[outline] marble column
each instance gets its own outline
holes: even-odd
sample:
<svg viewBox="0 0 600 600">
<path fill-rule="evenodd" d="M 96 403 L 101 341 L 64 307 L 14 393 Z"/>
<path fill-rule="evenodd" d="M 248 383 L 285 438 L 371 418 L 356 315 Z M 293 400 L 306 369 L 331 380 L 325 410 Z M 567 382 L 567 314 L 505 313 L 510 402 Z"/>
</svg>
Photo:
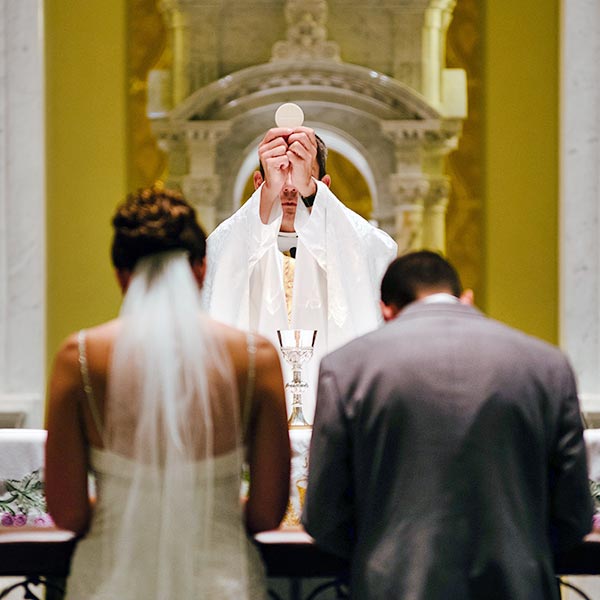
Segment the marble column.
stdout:
<svg viewBox="0 0 600 600">
<path fill-rule="evenodd" d="M 398 245 L 398 253 L 402 254 L 423 247 L 423 225 L 425 197 L 430 187 L 426 176 L 423 172 L 421 163 L 422 137 L 417 133 L 410 130 L 411 122 L 391 120 L 382 121 L 382 131 L 393 141 L 395 153 L 395 172 L 389 176 L 389 185 L 395 217 L 394 237 Z"/>
<path fill-rule="evenodd" d="M 41 427 L 43 423 L 43 402 L 45 383 L 45 246 L 43 60 L 43 0 L 4 0 L 0 5 L 0 126 L 0 412 L 22 411 L 27 413 L 26 427 Z"/>
<path fill-rule="evenodd" d="M 577 376 L 581 406 L 591 426 L 600 427 L 600 76 L 600 4 L 595 0 L 563 0 L 561 10 L 561 57 L 562 61 L 560 167 L 561 172 L 560 207 L 561 222 L 560 237 L 560 344 L 569 357 Z M 600 598 L 600 577 L 570 577 L 569 582 L 580 588 L 591 598 Z M 569 590 L 564 590 L 563 600 L 576 600 L 580 596 Z"/>
<path fill-rule="evenodd" d="M 448 205 L 450 188 L 450 181 L 448 177 L 444 176 L 430 177 L 428 193 L 425 198 L 424 207 L 423 238 L 423 247 L 444 252 L 446 248 L 446 214 Z"/>
<path fill-rule="evenodd" d="M 562 0 L 562 38 L 561 134 L 560 149 L 561 184 L 560 195 L 561 224 L 560 241 L 560 344 L 570 358 L 577 375 L 583 410 L 599 417 L 600 409 L 600 69 L 600 4 L 595 0 Z"/>
<path fill-rule="evenodd" d="M 430 249 L 446 252 L 446 216 L 450 192 L 450 179 L 446 174 L 446 161 L 448 154 L 456 148 L 461 131 L 462 123 L 460 119 L 446 119 L 441 121 L 438 128 L 425 131 L 422 152 L 422 167 L 428 178 L 429 184 L 424 206 L 423 241 L 423 246 Z"/>
<path fill-rule="evenodd" d="M 402 121 L 382 121 L 382 130 L 394 141 L 396 164 L 395 171 L 390 177 L 389 185 L 395 209 L 395 237 L 401 254 L 412 250 L 424 248 L 445 252 L 446 212 L 449 194 L 449 180 L 445 173 L 445 159 L 448 153 L 456 147 L 460 130 L 460 120 Z"/>
<path fill-rule="evenodd" d="M 181 188 L 183 180 L 189 169 L 188 163 L 186 133 L 185 135 L 184 123 L 173 123 L 163 118 L 152 121 L 152 131 L 156 138 L 158 146 L 163 153 L 168 157 L 168 177 L 166 184 L 168 187 Z"/>
<path fill-rule="evenodd" d="M 183 178 L 183 190 L 186 196 L 198 209 L 199 217 L 207 233 L 211 232 L 217 225 L 217 212 L 216 205 L 220 190 L 220 180 L 216 170 L 216 159 L 217 143 L 229 130 L 231 126 L 230 121 L 190 121 L 185 125 L 187 137 L 189 173 Z"/>
<path fill-rule="evenodd" d="M 173 106 L 179 105 L 192 91 L 191 80 L 191 58 L 190 39 L 191 35 L 188 17 L 179 5 L 179 0 L 161 0 L 158 5 L 164 16 L 169 32 L 170 44 L 173 55 L 173 64 L 171 76 L 172 94 L 171 101 Z"/>
<path fill-rule="evenodd" d="M 395 223 L 395 239 L 398 245 L 398 255 L 423 248 L 424 201 L 428 190 L 428 182 L 422 175 L 395 173 L 390 176 L 390 188 L 394 201 Z"/>
<path fill-rule="evenodd" d="M 442 87 L 442 73 L 445 66 L 445 52 L 447 28 L 452 18 L 452 14 L 457 0 L 436 0 L 426 9 L 423 30 L 422 92 L 429 102 L 437 107 L 441 107 L 443 102 Z"/>
</svg>

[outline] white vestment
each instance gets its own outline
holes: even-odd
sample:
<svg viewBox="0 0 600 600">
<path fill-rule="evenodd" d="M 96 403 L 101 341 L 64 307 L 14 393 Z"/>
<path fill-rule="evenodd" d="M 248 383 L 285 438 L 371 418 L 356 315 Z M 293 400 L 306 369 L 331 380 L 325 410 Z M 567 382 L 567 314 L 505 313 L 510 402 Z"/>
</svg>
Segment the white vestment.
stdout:
<svg viewBox="0 0 600 600">
<path fill-rule="evenodd" d="M 207 258 L 207 274 L 203 292 L 206 309 L 212 317 L 234 326 L 259 332 L 278 346 L 277 329 L 317 329 L 317 335 L 314 355 L 303 371 L 303 377 L 309 384 L 309 390 L 304 396 L 304 415 L 311 424 L 314 412 L 316 378 L 321 357 L 354 338 L 376 328 L 381 321 L 379 303 L 381 279 L 388 265 L 396 256 L 397 246 L 391 237 L 343 205 L 324 183 L 317 181 L 317 193 L 311 213 L 300 200 L 297 208 L 294 227 L 298 235 L 293 289 L 291 322 L 288 321 L 283 280 L 283 256 L 278 248 L 277 239 L 282 218 L 281 204 L 276 201 L 267 224 L 262 223 L 259 212 L 261 188 L 233 215 L 218 226 L 208 239 Z"/>
</svg>

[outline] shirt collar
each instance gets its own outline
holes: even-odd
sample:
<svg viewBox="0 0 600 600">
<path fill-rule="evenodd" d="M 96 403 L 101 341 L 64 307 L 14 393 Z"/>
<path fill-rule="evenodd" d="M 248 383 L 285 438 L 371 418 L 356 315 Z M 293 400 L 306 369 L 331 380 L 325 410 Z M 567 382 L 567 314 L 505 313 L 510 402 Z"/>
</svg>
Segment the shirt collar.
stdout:
<svg viewBox="0 0 600 600">
<path fill-rule="evenodd" d="M 461 303 L 459 299 L 451 294 L 443 292 L 428 295 L 419 301 L 426 304 L 435 303 L 449 303 L 456 304 Z"/>
</svg>

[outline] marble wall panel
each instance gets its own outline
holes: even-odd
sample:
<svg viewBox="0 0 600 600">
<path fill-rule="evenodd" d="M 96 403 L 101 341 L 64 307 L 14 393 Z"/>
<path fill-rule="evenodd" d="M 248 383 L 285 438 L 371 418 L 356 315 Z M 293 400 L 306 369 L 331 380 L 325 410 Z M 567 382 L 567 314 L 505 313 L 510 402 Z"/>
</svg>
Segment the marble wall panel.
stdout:
<svg viewBox="0 0 600 600">
<path fill-rule="evenodd" d="M 219 15 L 214 17 L 216 26 L 219 33 L 218 37 L 217 58 L 220 69 L 220 76 L 236 71 L 242 68 L 270 61 L 273 46 L 277 41 L 285 39 L 287 27 L 284 12 L 285 3 L 280 1 L 270 2 L 247 2 L 243 1 L 225 2 Z"/>
<path fill-rule="evenodd" d="M 7 315 L 8 291 L 6 283 L 7 277 L 7 233 L 8 229 L 7 214 L 8 209 L 5 190 L 7 182 L 7 138 L 5 129 L 0 127 L 0 390 L 4 385 L 7 378 L 6 358 L 7 350 Z M 5 92 L 7 85 L 6 58 L 4 53 L 7 21 L 4 17 L 4 12 L 0 12 L 0 122 L 4 122 L 7 109 L 7 99 Z M 4 11 L 5 7 L 0 7 L 0 11 Z"/>
<path fill-rule="evenodd" d="M 394 11 L 387 9 L 372 10 L 365 7 L 330 6 L 327 28 L 331 39 L 337 42 L 340 46 L 342 60 L 355 64 L 362 64 L 388 75 L 393 75 L 395 54 L 394 49 L 397 24 Z M 416 59 L 413 54 L 405 58 L 412 62 Z M 420 59 L 420 51 L 416 57 Z M 377 39 L 377 43 L 372 42 Z"/>
<path fill-rule="evenodd" d="M 584 410 L 600 413 L 600 242 L 599 229 L 600 195 L 600 6 L 596 0 L 564 0 L 562 14 L 563 44 L 562 48 L 561 125 L 561 328 L 561 345 L 570 357 L 577 374 Z"/>
<path fill-rule="evenodd" d="M 424 19 L 429 6 L 433 21 L 443 21 L 442 13 L 450 15 L 456 0 L 438 0 L 432 10 L 430 0 L 388 0 L 376 2 L 363 2 L 355 0 L 311 0 L 306 6 L 324 5 L 325 38 L 339 46 L 342 61 L 366 66 L 389 76 L 397 77 L 422 93 L 422 73 L 425 61 L 436 61 L 437 51 L 424 58 Z M 188 75 L 191 92 L 216 79 L 250 66 L 267 62 L 271 59 L 274 45 L 289 38 L 290 28 L 286 16 L 287 8 L 294 3 L 277 0 L 198 0 L 192 3 L 181 0 L 170 0 L 166 5 L 175 9 L 174 13 L 185 13 L 186 31 L 191 32 L 190 47 L 192 66 Z"/>
<path fill-rule="evenodd" d="M 0 107 L 0 192 L 0 290 L 0 410 L 13 410 L 20 406 L 30 414 L 26 426 L 41 426 L 43 413 L 42 400 L 45 384 L 44 361 L 45 268 L 44 155 L 42 9 L 42 0 L 5 0 L 0 6 Z"/>
</svg>

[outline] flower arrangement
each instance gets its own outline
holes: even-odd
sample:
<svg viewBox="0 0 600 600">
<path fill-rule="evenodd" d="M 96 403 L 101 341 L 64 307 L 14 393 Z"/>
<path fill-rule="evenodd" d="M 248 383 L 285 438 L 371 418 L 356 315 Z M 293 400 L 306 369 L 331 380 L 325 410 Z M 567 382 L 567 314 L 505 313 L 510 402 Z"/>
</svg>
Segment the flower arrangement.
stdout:
<svg viewBox="0 0 600 600">
<path fill-rule="evenodd" d="M 590 479 L 589 481 L 591 494 L 594 501 L 596 511 L 593 518 L 593 527 L 594 531 L 600 531 L 600 482 L 596 481 Z"/>
<path fill-rule="evenodd" d="M 10 479 L 3 482 L 4 493 L 0 497 L 0 527 L 21 527 L 27 525 L 38 527 L 48 527 L 53 525 L 53 521 L 47 511 L 44 493 L 44 485 L 40 475 L 40 468 L 17 480 Z"/>
</svg>

